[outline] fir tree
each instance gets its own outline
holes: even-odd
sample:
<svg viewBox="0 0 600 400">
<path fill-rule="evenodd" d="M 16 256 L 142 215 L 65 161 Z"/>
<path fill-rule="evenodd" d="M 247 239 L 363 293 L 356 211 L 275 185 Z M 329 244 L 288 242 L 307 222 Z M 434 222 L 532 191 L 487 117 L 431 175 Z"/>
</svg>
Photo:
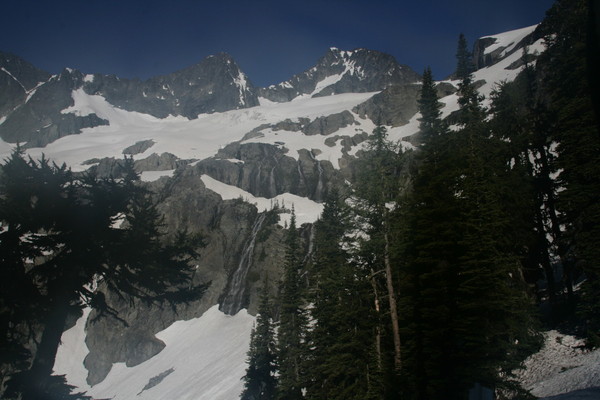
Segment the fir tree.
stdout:
<svg viewBox="0 0 600 400">
<path fill-rule="evenodd" d="M 350 256 L 346 250 L 348 241 L 347 233 L 351 227 L 348 208 L 334 189 L 326 198 L 322 215 L 316 226 L 313 274 L 317 282 L 309 298 L 310 304 L 311 328 L 308 335 L 309 356 L 306 369 L 309 377 L 306 399 L 366 399 L 377 368 L 373 363 L 372 353 L 374 348 L 373 321 L 370 317 L 373 304 L 369 295 L 370 285 L 367 279 L 369 273 L 350 260 Z"/>
<path fill-rule="evenodd" d="M 521 277 L 515 243 L 510 235 L 512 216 L 510 207 L 503 194 L 511 189 L 509 163 L 501 156 L 502 143 L 490 135 L 485 113 L 470 74 L 463 77 L 459 91 L 459 114 L 460 130 L 434 137 L 423 147 L 419 172 L 414 185 L 410 251 L 412 263 L 407 271 L 411 295 L 406 303 L 414 310 L 408 336 L 408 357 L 415 386 L 414 397 L 419 399 L 436 398 L 460 399 L 465 397 L 470 386 L 477 382 L 493 387 L 509 386 L 507 362 L 520 350 L 514 345 L 516 336 L 521 341 L 530 337 L 531 318 L 527 310 L 527 299 Z M 464 60 L 459 58 L 459 69 Z"/>
<path fill-rule="evenodd" d="M 300 250 L 295 214 L 293 213 L 286 239 L 286 255 L 283 276 L 280 291 L 280 304 L 277 349 L 277 362 L 279 369 L 279 374 L 277 390 L 277 399 L 290 400 L 303 398 L 302 392 L 304 376 L 302 369 L 304 349 L 304 339 L 306 328 L 306 317 L 303 307 L 302 288 L 299 276 L 303 266 Z"/>
<path fill-rule="evenodd" d="M 456 79 L 463 81 L 468 78 L 469 78 L 474 68 L 473 69 L 472 55 L 468 48 L 466 37 L 461 33 L 459 37 L 456 56 L 457 62 L 457 67 L 455 73 Z"/>
<path fill-rule="evenodd" d="M 274 323 L 273 319 L 272 306 L 269 299 L 267 282 L 265 281 L 258 310 L 255 327 L 253 329 L 251 334 L 250 347 L 248 354 L 248 366 L 244 378 L 244 390 L 241 397 L 242 400 L 272 400 L 276 398 L 277 379 L 275 375 L 277 370 L 276 361 L 276 346 L 274 334 Z"/>
<path fill-rule="evenodd" d="M 369 238 L 361 244 L 363 251 L 375 273 L 383 272 L 384 284 L 388 305 L 394 357 L 394 368 L 398 374 L 402 368 L 402 349 L 397 302 L 397 284 L 394 279 L 395 273 L 391 258 L 391 237 L 392 229 L 390 211 L 388 207 L 392 202 L 397 202 L 402 191 L 406 189 L 408 179 L 401 150 L 388 141 L 386 127 L 378 126 L 374 130 L 367 144 L 367 150 L 361 158 L 360 170 L 355 187 L 355 198 L 356 204 L 355 211 L 359 217 L 361 226 Z"/>
<path fill-rule="evenodd" d="M 537 60 L 543 77 L 543 89 L 549 97 L 550 138 L 557 143 L 557 154 L 556 165 L 560 170 L 557 183 L 561 190 L 558 195 L 558 208 L 563 217 L 561 223 L 567 227 L 560 250 L 563 262 L 567 267 L 575 263 L 583 269 L 586 279 L 583 289 L 582 310 L 588 325 L 588 334 L 597 346 L 600 342 L 600 147 L 600 133 L 593 107 L 587 67 L 586 26 L 590 6 L 585 0 L 558 0 L 548 12 L 540 28 L 549 47 Z"/>
<path fill-rule="evenodd" d="M 520 206 L 514 208 L 515 213 L 514 232 L 521 232 L 520 242 L 526 250 L 523 254 L 524 273 L 528 282 L 535 284 L 545 277 L 550 304 L 553 310 L 557 303 L 558 284 L 555 280 L 555 264 L 561 252 L 559 246 L 563 242 L 557 208 L 557 188 L 553 176 L 556 172 L 553 151 L 548 129 L 550 118 L 546 107 L 540 93 L 537 74 L 533 66 L 526 64 L 525 68 L 513 82 L 501 84 L 492 94 L 492 112 L 494 117 L 490 123 L 494 136 L 504 139 L 502 146 L 506 152 L 504 157 L 512 163 L 513 189 L 509 194 L 514 204 Z M 568 293 L 572 297 L 572 284 L 567 284 Z M 544 272 L 543 277 L 538 274 L 540 269 Z"/>
<path fill-rule="evenodd" d="M 419 111 L 421 115 L 419 127 L 420 134 L 424 143 L 429 143 L 433 137 L 443 134 L 445 131 L 444 123 L 441 118 L 441 104 L 438 99 L 437 92 L 434 83 L 431 69 L 429 67 L 424 70 L 423 76 L 421 92 L 418 102 L 419 106 Z"/>
</svg>

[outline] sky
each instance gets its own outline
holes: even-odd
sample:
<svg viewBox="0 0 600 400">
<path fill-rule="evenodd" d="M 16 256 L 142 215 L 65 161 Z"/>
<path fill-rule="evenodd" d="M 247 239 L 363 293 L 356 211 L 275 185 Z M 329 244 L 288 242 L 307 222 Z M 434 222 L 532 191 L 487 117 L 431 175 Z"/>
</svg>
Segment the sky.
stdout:
<svg viewBox="0 0 600 400">
<path fill-rule="evenodd" d="M 0 4 L 0 50 L 20 56 L 37 67 L 56 74 L 66 67 L 74 68 L 86 73 L 114 74 L 122 78 L 138 78 L 144 80 L 154 76 L 167 74 L 194 65 L 209 55 L 225 52 L 232 56 L 255 86 L 264 86 L 279 83 L 311 67 L 332 47 L 348 50 L 366 48 L 391 54 L 400 62 L 421 73 L 426 66 L 431 66 L 435 79 L 442 79 L 454 71 L 457 39 L 460 33 L 464 33 L 470 45 L 478 38 L 540 23 L 554 0 L 461 0 L 457 1 L 437 0 L 294 0 L 162 0 L 3 0 Z"/>
</svg>

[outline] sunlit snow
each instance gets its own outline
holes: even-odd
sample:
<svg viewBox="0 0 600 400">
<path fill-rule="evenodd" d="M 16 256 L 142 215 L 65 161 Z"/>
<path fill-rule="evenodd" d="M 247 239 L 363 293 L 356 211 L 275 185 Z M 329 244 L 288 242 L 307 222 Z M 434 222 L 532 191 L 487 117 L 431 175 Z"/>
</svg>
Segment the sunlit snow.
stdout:
<svg viewBox="0 0 600 400">
<path fill-rule="evenodd" d="M 189 120 L 183 117 L 172 116 L 162 119 L 138 112 L 125 111 L 110 104 L 101 96 L 87 94 L 81 89 L 73 91 L 74 105 L 62 111 L 83 116 L 94 113 L 99 117 L 109 121 L 110 125 L 82 129 L 82 134 L 65 136 L 49 144 L 45 147 L 29 149 L 26 153 L 35 158 L 45 154 L 46 157 L 59 163 L 65 163 L 75 171 L 85 170 L 88 166 L 83 163 L 93 158 L 115 157 L 122 158 L 122 150 L 136 142 L 152 138 L 156 144 L 144 153 L 134 155 L 134 159 L 143 159 L 154 153 L 161 154 L 165 152 L 171 153 L 182 159 L 205 159 L 215 155 L 219 149 L 232 142 L 241 140 L 246 133 L 263 124 L 280 122 L 286 119 L 296 120 L 300 118 L 314 119 L 350 109 L 371 97 L 376 93 L 350 93 L 332 96 L 299 99 L 286 103 L 271 103 L 251 108 L 211 114 L 201 114 L 197 119 Z M 5 158 L 9 153 L 12 146 L 0 146 L 0 157 Z M 325 152 L 329 148 L 321 141 L 320 146 Z M 300 132 L 295 134 L 304 137 Z"/>
<path fill-rule="evenodd" d="M 526 36 L 534 31 L 537 25 L 531 26 L 490 36 L 483 37 L 483 39 L 487 38 L 491 38 L 495 39 L 495 43 L 489 46 L 485 49 L 484 54 L 488 54 L 500 48 L 505 48 L 502 53 L 501 57 L 509 52 Z"/>
</svg>

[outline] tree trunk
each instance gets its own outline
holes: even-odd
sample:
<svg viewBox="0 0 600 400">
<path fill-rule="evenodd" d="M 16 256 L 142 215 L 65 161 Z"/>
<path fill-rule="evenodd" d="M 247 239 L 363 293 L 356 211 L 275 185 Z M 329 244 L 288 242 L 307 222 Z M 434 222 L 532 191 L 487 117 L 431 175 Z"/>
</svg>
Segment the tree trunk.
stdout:
<svg viewBox="0 0 600 400">
<path fill-rule="evenodd" d="M 397 308 L 396 297 L 393 282 L 391 264 L 389 254 L 389 237 L 387 231 L 384 226 L 384 240 L 385 244 L 384 253 L 384 259 L 386 275 L 386 280 L 388 295 L 391 319 L 394 347 L 394 363 L 395 369 L 398 373 L 402 369 L 401 350 L 401 341 Z"/>
<path fill-rule="evenodd" d="M 379 323 L 376 325 L 375 344 L 377 359 L 377 366 L 380 372 L 382 369 L 382 363 L 381 340 L 381 331 Z M 373 290 L 374 296 L 374 302 L 375 310 L 379 319 L 380 309 L 380 305 L 379 296 L 377 288 L 377 284 L 375 278 L 376 273 L 371 269 L 371 282 Z"/>
<path fill-rule="evenodd" d="M 47 391 L 49 378 L 52 374 L 55 360 L 69 312 L 69 302 L 66 296 L 57 296 L 53 302 L 43 331 L 42 336 L 29 372 L 30 378 L 30 383 L 23 388 L 23 393 L 22 400 L 37 400 L 47 398 L 48 394 Z"/>
</svg>

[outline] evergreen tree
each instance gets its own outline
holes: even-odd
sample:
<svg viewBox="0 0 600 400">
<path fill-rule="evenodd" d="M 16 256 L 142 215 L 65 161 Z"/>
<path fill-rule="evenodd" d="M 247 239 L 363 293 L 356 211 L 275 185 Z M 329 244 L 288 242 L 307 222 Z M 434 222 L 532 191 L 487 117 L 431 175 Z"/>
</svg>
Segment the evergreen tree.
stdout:
<svg viewBox="0 0 600 400">
<path fill-rule="evenodd" d="M 537 74 L 533 66 L 526 64 L 525 68 L 513 82 L 501 84 L 492 94 L 492 112 L 494 117 L 490 123 L 494 136 L 504 139 L 502 146 L 506 152 L 504 157 L 512 163 L 513 189 L 509 194 L 515 207 L 515 232 L 523 232 L 520 242 L 526 250 L 523 254 L 524 273 L 528 282 L 535 284 L 545 278 L 552 309 L 557 305 L 558 284 L 555 280 L 555 264 L 561 253 L 562 234 L 557 208 L 557 187 L 552 175 L 556 173 L 548 122 L 551 118 L 540 94 Z M 572 284 L 567 284 L 568 293 L 572 297 Z M 539 270 L 543 271 L 543 275 L 538 274 Z"/>
<path fill-rule="evenodd" d="M 413 311 L 407 351 L 415 386 L 414 397 L 420 399 L 436 398 L 461 399 L 465 397 L 470 386 L 477 382 L 493 387 L 509 387 L 509 360 L 522 352 L 515 344 L 515 337 L 521 342 L 529 339 L 531 322 L 518 261 L 517 247 L 511 234 L 512 211 L 504 196 L 511 188 L 509 164 L 501 155 L 502 142 L 491 136 L 479 95 L 469 74 L 463 78 L 459 88 L 459 130 L 434 137 L 423 147 L 419 172 L 414 184 L 411 235 L 413 242 L 409 247 L 412 264 L 407 271 L 412 295 L 406 301 Z M 464 41 L 459 39 L 459 54 Z M 464 60 L 459 57 L 459 71 Z"/>
<path fill-rule="evenodd" d="M 419 127 L 419 132 L 424 143 L 428 143 L 436 136 L 443 134 L 446 129 L 441 118 L 441 104 L 438 99 L 437 92 L 434 83 L 431 69 L 428 67 L 424 70 L 420 97 L 418 101 L 419 107 L 419 111 L 421 115 Z"/>
<path fill-rule="evenodd" d="M 253 329 L 251 334 L 250 347 L 248 354 L 248 366 L 246 374 L 243 378 L 245 383 L 243 392 L 241 398 L 243 400 L 272 400 L 276 398 L 277 377 L 275 376 L 276 372 L 276 353 L 272 307 L 269 299 L 267 282 L 265 281 L 258 310 L 255 327 Z"/>
<path fill-rule="evenodd" d="M 557 183 L 561 190 L 558 195 L 558 208 L 563 217 L 561 222 L 566 228 L 560 253 L 564 265 L 568 267 L 574 263 L 583 269 L 586 279 L 583 289 L 582 310 L 588 325 L 588 335 L 596 344 L 600 343 L 600 166 L 600 134 L 591 98 L 590 73 L 587 69 L 587 33 L 585 29 L 590 6 L 586 0 L 558 0 L 548 12 L 540 28 L 548 46 L 537 62 L 543 80 L 543 88 L 549 100 L 550 138 L 557 143 L 556 152 L 558 156 L 555 163 L 560 172 Z"/>
<path fill-rule="evenodd" d="M 366 399 L 373 382 L 373 375 L 377 367 L 373 363 L 372 355 L 374 344 L 372 313 L 372 301 L 369 295 L 370 285 L 367 279 L 369 273 L 350 260 L 350 256 L 347 251 L 348 238 L 347 233 L 351 228 L 348 208 L 334 189 L 325 200 L 322 216 L 316 224 L 313 273 L 317 283 L 309 296 L 311 323 L 307 346 L 310 352 L 306 370 L 309 376 L 306 399 Z"/>
<path fill-rule="evenodd" d="M 300 280 L 300 273 L 303 267 L 295 215 L 293 213 L 286 239 L 286 254 L 283 277 L 280 290 L 280 304 L 277 349 L 277 363 L 279 367 L 279 374 L 277 390 L 277 398 L 283 400 L 293 400 L 303 398 L 302 392 L 304 380 L 304 371 L 302 371 L 306 326 L 306 317 L 303 307 L 302 286 Z"/>
<path fill-rule="evenodd" d="M 378 277 L 383 277 L 389 315 L 394 358 L 393 363 L 397 374 L 402 370 L 402 350 L 397 302 L 397 284 L 395 280 L 396 272 L 391 260 L 392 244 L 391 240 L 392 228 L 390 209 L 393 205 L 398 205 L 398 201 L 402 192 L 408 185 L 408 175 L 405 163 L 408 158 L 403 158 L 402 150 L 388 141 L 386 128 L 382 126 L 377 126 L 367 143 L 366 151 L 362 156 L 360 162 L 360 168 L 355 187 L 355 211 L 359 218 L 359 227 L 365 231 L 367 239 L 361 245 L 363 254 L 368 263 Z"/>
<path fill-rule="evenodd" d="M 3 280 L 1 296 L 3 320 L 22 322 L 26 324 L 41 324 L 43 331 L 33 359 L 23 372 L 14 375 L 8 384 L 8 393 L 26 400 L 51 397 L 58 381 L 50 377 L 56 354 L 67 318 L 73 311 L 86 305 L 97 307 L 106 306 L 88 288 L 93 279 L 101 278 L 112 288 L 123 294 L 149 299 L 187 281 L 189 259 L 195 256 L 194 245 L 181 236 L 178 243 L 164 247 L 160 245 L 156 210 L 147 202 L 148 194 L 129 180 L 100 179 L 90 176 L 78 179 L 64 166 L 51 165 L 46 159 L 25 161 L 17 150 L 0 168 L 0 219 L 2 226 L 0 241 Z M 4 326 L 2 334 L 14 343 L 29 339 L 22 336 L 12 323 Z M 116 221 L 125 217 L 124 227 L 116 228 Z M 200 295 L 202 287 L 193 295 Z M 4 308 L 4 304 L 16 307 Z"/>
<path fill-rule="evenodd" d="M 457 80 L 463 81 L 469 78 L 474 69 L 472 59 L 472 55 L 468 48 L 466 37 L 461 33 L 459 37 L 456 56 L 457 62 L 457 67 L 455 72 L 455 76 Z"/>
</svg>

